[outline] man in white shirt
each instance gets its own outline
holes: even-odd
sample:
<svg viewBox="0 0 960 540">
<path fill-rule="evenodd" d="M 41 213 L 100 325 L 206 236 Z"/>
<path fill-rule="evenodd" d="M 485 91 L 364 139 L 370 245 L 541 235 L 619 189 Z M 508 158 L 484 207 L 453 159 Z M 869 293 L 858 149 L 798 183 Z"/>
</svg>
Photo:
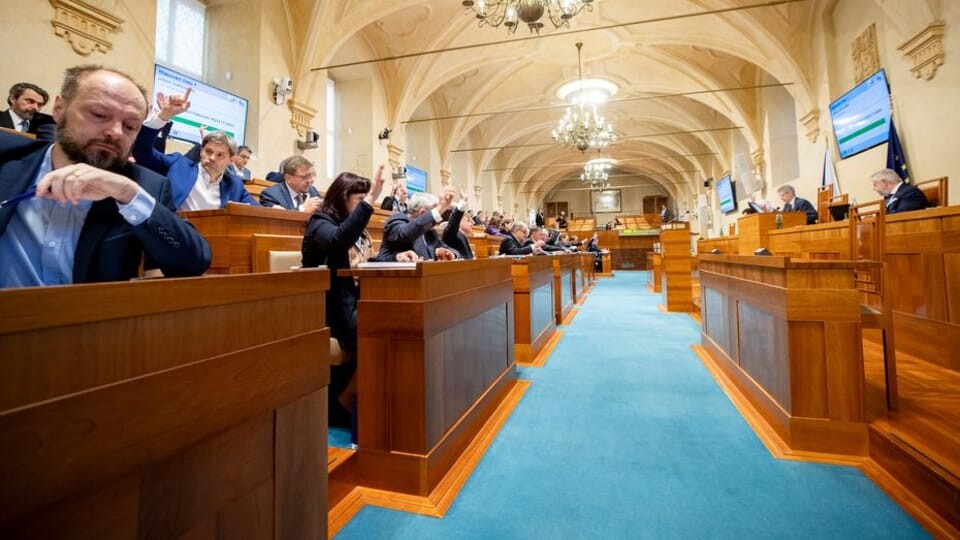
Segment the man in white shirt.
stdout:
<svg viewBox="0 0 960 540">
<path fill-rule="evenodd" d="M 281 171 L 285 180 L 264 190 L 260 196 L 260 205 L 267 207 L 280 207 L 290 210 L 312 213 L 321 207 L 322 199 L 319 193 L 313 186 L 316 176 L 315 168 L 312 162 L 302 156 L 296 155 L 286 158 L 281 164 Z"/>
<path fill-rule="evenodd" d="M 244 187 L 241 179 L 226 170 L 237 150 L 236 144 L 230 136 L 220 130 L 206 134 L 202 140 L 199 160 L 178 153 L 164 154 L 155 149 L 153 144 L 159 130 L 175 116 L 188 110 L 190 106 L 189 96 L 192 90 L 188 89 L 184 95 L 169 97 L 159 94 L 157 100 L 161 110 L 143 123 L 134 145 L 133 154 L 137 163 L 167 177 L 171 184 L 174 203 L 178 211 L 215 209 L 224 208 L 229 201 L 258 205 Z"/>
</svg>

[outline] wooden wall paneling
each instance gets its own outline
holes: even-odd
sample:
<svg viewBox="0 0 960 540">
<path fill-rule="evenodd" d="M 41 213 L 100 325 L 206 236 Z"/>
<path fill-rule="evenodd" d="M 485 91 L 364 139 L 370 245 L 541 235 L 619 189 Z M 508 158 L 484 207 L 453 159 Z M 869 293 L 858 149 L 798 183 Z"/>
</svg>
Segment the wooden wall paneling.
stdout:
<svg viewBox="0 0 960 540">
<path fill-rule="evenodd" d="M 829 351 L 823 323 L 819 321 L 790 321 L 789 326 L 789 354 L 790 392 L 792 399 L 791 415 L 814 418 L 829 418 L 828 386 L 827 367 Z"/>
<path fill-rule="evenodd" d="M 944 275 L 944 281 L 946 288 L 946 298 L 948 319 L 951 323 L 960 324 L 960 253 L 946 253 L 943 255 Z"/>
<path fill-rule="evenodd" d="M 864 422 L 864 377 L 862 351 L 862 337 L 859 323 L 826 322 L 824 326 L 826 342 L 830 344 L 826 351 L 826 370 L 827 370 L 829 417 L 834 420 L 852 422 Z"/>
<path fill-rule="evenodd" d="M 657 293 L 662 293 L 662 258 L 660 253 L 648 252 L 647 255 L 647 287 L 650 292 Z"/>
<path fill-rule="evenodd" d="M 950 323 L 895 311 L 893 315 L 895 329 L 897 337 L 896 345 L 898 350 L 917 357 L 932 364 L 941 366 L 954 371 L 960 371 L 960 324 Z"/>
<path fill-rule="evenodd" d="M 693 293 L 692 284 L 692 257 L 690 253 L 690 234 L 689 229 L 683 228 L 665 229 L 661 232 L 662 277 L 662 296 L 665 309 L 672 312 L 691 312 L 693 307 L 692 298 Z"/>
<path fill-rule="evenodd" d="M 737 246 L 739 255 L 752 255 L 755 250 L 762 247 L 768 247 L 768 232 L 777 230 L 775 222 L 776 213 L 761 213 L 741 217 L 738 221 L 738 239 Z M 782 217 L 782 229 L 800 226 L 804 226 L 806 222 L 804 214 L 797 212 L 779 213 Z"/>
<path fill-rule="evenodd" d="M 786 321 L 747 303 L 740 301 L 738 308 L 738 318 L 739 330 L 738 337 L 740 366 L 786 411 L 792 411 L 789 378 L 789 360 L 784 350 L 787 343 Z"/>
<path fill-rule="evenodd" d="M 303 242 L 303 236 L 253 234 L 251 246 L 252 267 L 251 271 L 255 273 L 270 272 L 269 255 L 270 251 L 301 251 Z"/>
</svg>

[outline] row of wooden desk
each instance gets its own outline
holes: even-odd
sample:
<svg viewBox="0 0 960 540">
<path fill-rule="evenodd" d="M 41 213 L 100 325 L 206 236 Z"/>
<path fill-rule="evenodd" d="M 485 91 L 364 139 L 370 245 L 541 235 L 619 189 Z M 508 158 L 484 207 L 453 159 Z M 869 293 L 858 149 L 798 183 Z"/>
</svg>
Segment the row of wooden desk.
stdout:
<svg viewBox="0 0 960 540">
<path fill-rule="evenodd" d="M 0 536 L 178 537 L 191 535 L 232 537 L 239 530 L 277 538 L 323 538 L 326 533 L 326 396 L 329 332 L 324 323 L 324 293 L 329 281 L 327 270 L 246 274 L 266 270 L 259 258 L 273 250 L 300 250 L 293 230 L 304 227 L 302 214 L 230 205 L 227 209 L 186 216 L 210 239 L 217 264 L 213 271 L 237 275 L 0 291 L 0 389 L 0 473 Z M 363 284 L 359 310 L 359 483 L 367 487 L 426 497 L 435 489 L 516 383 L 515 358 L 530 362 L 543 352 L 595 278 L 593 253 L 421 263 L 410 269 L 370 268 L 347 271 Z"/>
</svg>

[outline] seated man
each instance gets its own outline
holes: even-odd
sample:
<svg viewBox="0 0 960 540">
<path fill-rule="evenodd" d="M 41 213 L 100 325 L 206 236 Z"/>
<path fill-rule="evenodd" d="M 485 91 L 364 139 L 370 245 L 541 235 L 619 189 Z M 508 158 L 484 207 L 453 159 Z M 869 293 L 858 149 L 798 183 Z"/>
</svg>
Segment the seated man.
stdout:
<svg viewBox="0 0 960 540">
<path fill-rule="evenodd" d="M 206 134 L 201 141 L 201 157 L 199 162 L 181 154 L 164 154 L 155 149 L 154 144 L 158 132 L 174 116 L 188 110 L 190 88 L 184 96 L 168 96 L 158 95 L 157 101 L 162 107 L 155 116 L 145 121 L 135 141 L 133 153 L 137 163 L 167 177 L 171 184 L 174 204 L 178 211 L 216 209 L 225 207 L 228 200 L 254 205 L 258 204 L 246 190 L 241 179 L 225 170 L 238 149 L 232 138 L 220 130 Z"/>
<path fill-rule="evenodd" d="M 533 246 L 539 244 L 539 248 L 544 252 L 563 252 L 567 250 L 563 247 L 555 244 L 550 244 L 544 237 L 544 231 L 542 228 L 534 226 L 528 228 L 528 236 L 527 241 L 523 242 L 523 246 Z"/>
<path fill-rule="evenodd" d="M 469 243 L 469 238 L 473 235 L 472 222 L 464 213 L 463 209 L 466 205 L 468 201 L 467 196 L 461 191 L 461 199 L 459 203 L 446 211 L 442 217 L 447 223 L 441 237 L 442 242 L 451 247 L 459 253 L 465 259 L 474 259 L 475 257 Z"/>
<path fill-rule="evenodd" d="M 886 213 L 891 214 L 927 208 L 929 204 L 922 191 L 910 184 L 904 183 L 896 172 L 891 169 L 883 169 L 871 175 L 871 180 L 874 190 L 886 200 Z"/>
<path fill-rule="evenodd" d="M 260 205 L 267 207 L 277 206 L 290 210 L 312 213 L 318 210 L 322 203 L 322 199 L 313 184 L 316 178 L 314 164 L 303 156 L 295 155 L 285 159 L 281 164 L 281 170 L 285 176 L 283 181 L 264 190 L 260 196 Z"/>
<path fill-rule="evenodd" d="M 126 75 L 115 70 L 87 65 L 68 69 L 52 114 L 58 125 L 55 144 L 0 132 L 0 200 L 23 198 L 6 204 L 0 211 L 0 288 L 127 280 L 137 276 L 144 253 L 168 276 L 194 276 L 203 274 L 211 263 L 211 250 L 205 239 L 190 225 L 175 215 L 168 180 L 128 160 L 135 136 L 148 111 L 145 90 Z"/>
<path fill-rule="evenodd" d="M 396 184 L 395 184 L 390 195 L 384 198 L 381 204 L 381 209 L 392 211 L 399 213 L 403 213 L 407 212 L 408 194 L 406 186 L 402 181 Z"/>
<path fill-rule="evenodd" d="M 0 112 L 0 127 L 11 129 L 35 135 L 40 139 L 49 141 L 53 139 L 56 126 L 52 117 L 39 111 L 48 103 L 49 95 L 45 90 L 34 84 L 26 82 L 22 82 L 13 85 L 10 89 L 7 102 L 10 107 L 5 111 Z"/>
<path fill-rule="evenodd" d="M 248 145 L 240 145 L 237 152 L 233 157 L 230 164 L 227 169 L 231 173 L 247 182 L 252 181 L 252 171 L 246 167 L 246 166 L 253 154 L 252 150 Z"/>
<path fill-rule="evenodd" d="M 555 223 L 557 228 L 562 229 L 567 229 L 567 221 L 566 216 L 564 211 L 561 211 L 556 218 Z"/>
<path fill-rule="evenodd" d="M 797 197 L 794 188 L 790 185 L 783 185 L 778 188 L 778 193 L 781 199 L 785 203 L 782 212 L 806 212 L 806 221 L 808 225 L 817 223 L 818 217 L 818 213 L 815 207 L 807 200 Z"/>
<path fill-rule="evenodd" d="M 421 258 L 427 260 L 451 260 L 461 256 L 455 250 L 444 244 L 433 227 L 442 221 L 441 214 L 451 207 L 455 193 L 452 187 L 448 186 L 440 198 L 426 193 L 418 193 L 410 199 L 406 213 L 395 213 L 385 222 L 383 236 L 377 261 L 395 261 L 398 254 L 412 250 Z"/>
<path fill-rule="evenodd" d="M 544 241 L 541 239 L 528 244 L 526 242 L 529 232 L 529 228 L 526 223 L 518 221 L 514 223 L 509 234 L 503 240 L 500 245 L 499 250 L 499 255 L 520 255 L 543 254 Z"/>
<path fill-rule="evenodd" d="M 602 255 L 599 246 L 599 238 L 598 233 L 594 233 L 587 245 L 586 251 L 594 253 L 595 259 L 595 269 L 598 271 L 602 270 Z"/>
</svg>

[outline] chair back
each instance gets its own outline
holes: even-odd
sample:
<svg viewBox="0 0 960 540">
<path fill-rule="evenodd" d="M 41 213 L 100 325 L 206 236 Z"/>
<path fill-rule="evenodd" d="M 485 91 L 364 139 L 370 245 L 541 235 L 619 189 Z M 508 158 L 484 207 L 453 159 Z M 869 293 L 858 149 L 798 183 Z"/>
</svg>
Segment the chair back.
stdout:
<svg viewBox="0 0 960 540">
<path fill-rule="evenodd" d="M 300 269 L 302 257 L 301 251 L 269 251 L 268 259 L 270 272 L 280 272 Z"/>
<path fill-rule="evenodd" d="M 817 200 L 818 222 L 823 223 L 831 222 L 832 218 L 828 208 L 830 199 L 832 195 L 832 186 L 820 186 L 817 191 Z"/>
<path fill-rule="evenodd" d="M 927 200 L 930 207 L 935 207 L 948 206 L 948 177 L 945 176 L 921 182 L 915 185 L 923 193 Z"/>
<path fill-rule="evenodd" d="M 885 201 L 879 200 L 851 206 L 849 215 L 850 221 L 851 258 L 855 261 L 872 261 L 883 262 L 885 257 L 885 228 L 886 210 Z M 855 268 L 855 285 L 865 296 L 865 304 L 878 307 L 881 303 L 883 288 L 883 277 L 882 268 L 873 267 Z"/>
</svg>

